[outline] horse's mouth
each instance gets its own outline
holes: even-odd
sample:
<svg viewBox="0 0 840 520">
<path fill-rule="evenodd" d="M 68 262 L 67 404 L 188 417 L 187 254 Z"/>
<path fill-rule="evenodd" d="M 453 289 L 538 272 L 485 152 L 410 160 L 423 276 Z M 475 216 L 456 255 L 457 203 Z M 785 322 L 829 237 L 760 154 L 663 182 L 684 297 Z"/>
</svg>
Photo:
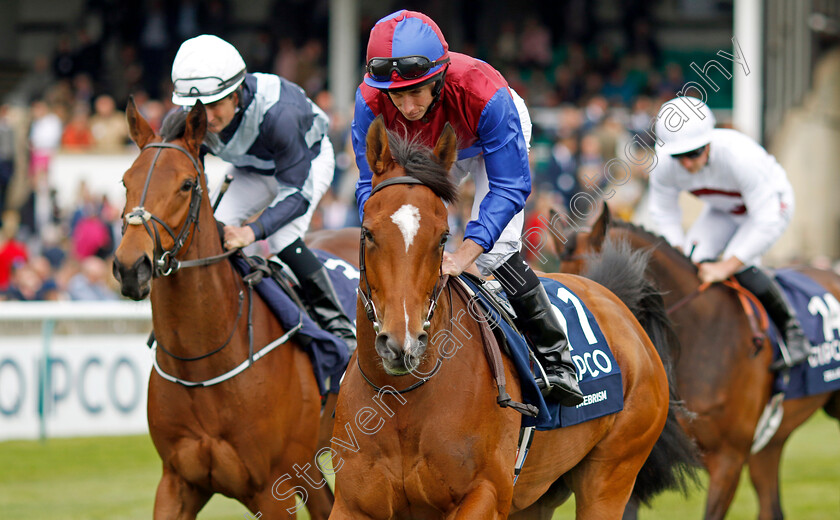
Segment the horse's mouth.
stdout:
<svg viewBox="0 0 840 520">
<path fill-rule="evenodd" d="M 120 285 L 122 295 L 136 301 L 144 300 L 150 294 L 151 284 L 147 283 L 141 285 L 133 284 L 121 284 Z"/>
<path fill-rule="evenodd" d="M 382 365 L 385 372 L 391 376 L 403 376 L 411 374 L 421 365 L 422 357 L 418 358 L 411 356 L 402 356 L 395 360 L 382 359 Z"/>
<path fill-rule="evenodd" d="M 126 268 L 115 258 L 113 265 L 113 274 L 116 280 L 119 282 L 121 294 L 133 300 L 138 301 L 145 299 L 150 294 L 151 288 L 151 263 L 147 259 L 141 258 L 131 268 Z"/>
</svg>

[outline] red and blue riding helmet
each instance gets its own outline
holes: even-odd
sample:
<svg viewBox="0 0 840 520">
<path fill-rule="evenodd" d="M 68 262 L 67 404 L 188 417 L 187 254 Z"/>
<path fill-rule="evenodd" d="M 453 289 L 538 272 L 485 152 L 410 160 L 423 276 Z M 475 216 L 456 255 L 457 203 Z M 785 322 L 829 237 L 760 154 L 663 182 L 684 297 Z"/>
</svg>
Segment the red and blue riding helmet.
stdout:
<svg viewBox="0 0 840 520">
<path fill-rule="evenodd" d="M 367 49 L 367 61 L 364 82 L 371 87 L 384 90 L 400 90 L 426 83 L 445 71 L 449 58 L 448 45 L 441 31 L 435 22 L 424 14 L 414 11 L 400 10 L 385 17 L 378 21 L 371 31 Z"/>
</svg>

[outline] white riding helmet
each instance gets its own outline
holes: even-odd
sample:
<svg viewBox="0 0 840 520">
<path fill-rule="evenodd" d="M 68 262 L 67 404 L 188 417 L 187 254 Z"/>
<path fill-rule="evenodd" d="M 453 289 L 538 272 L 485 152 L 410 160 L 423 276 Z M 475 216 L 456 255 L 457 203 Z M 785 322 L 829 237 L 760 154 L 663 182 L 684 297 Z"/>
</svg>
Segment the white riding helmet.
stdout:
<svg viewBox="0 0 840 520">
<path fill-rule="evenodd" d="M 693 97 L 685 96 L 679 96 L 662 105 L 657 116 L 655 131 L 657 139 L 656 149 L 659 154 L 675 155 L 698 149 L 710 143 L 715 125 L 715 118 L 708 106 L 701 100 Z M 664 145 L 659 144 L 664 141 Z"/>
<path fill-rule="evenodd" d="M 192 106 L 199 100 L 206 104 L 214 102 L 225 97 L 237 89 L 244 79 L 246 71 L 246 65 L 240 54 L 233 45 L 216 36 L 204 34 L 187 40 L 182 43 L 174 59 L 171 76 L 173 84 L 172 102 L 177 105 Z"/>
</svg>

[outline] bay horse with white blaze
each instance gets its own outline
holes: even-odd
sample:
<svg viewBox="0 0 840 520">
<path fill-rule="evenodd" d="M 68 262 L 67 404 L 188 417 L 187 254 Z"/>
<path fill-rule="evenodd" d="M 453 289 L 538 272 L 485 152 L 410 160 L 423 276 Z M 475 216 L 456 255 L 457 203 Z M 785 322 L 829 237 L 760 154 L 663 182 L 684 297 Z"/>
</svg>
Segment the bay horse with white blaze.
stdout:
<svg viewBox="0 0 840 520">
<path fill-rule="evenodd" d="M 577 519 L 619 519 L 641 469 L 663 431 L 669 412 L 669 391 L 666 370 L 645 330 L 622 301 L 598 283 L 572 275 L 548 275 L 566 285 L 595 314 L 623 374 L 624 410 L 572 426 L 536 433 L 527 461 L 514 488 L 514 462 L 522 417 L 515 411 L 497 406 L 495 383 L 482 346 L 481 324 L 467 315 L 467 300 L 458 281 L 440 277 L 441 260 L 448 233 L 446 201 L 453 201 L 457 189 L 447 175 L 457 155 L 454 131 L 448 124 L 434 150 L 386 131 L 381 116 L 371 125 L 367 138 L 367 159 L 373 173 L 373 192 L 366 205 L 362 232 L 360 298 L 357 306 L 358 348 L 345 375 L 337 403 L 332 455 L 336 476 L 336 501 L 330 519 L 504 519 L 549 519 L 557 506 L 575 492 Z M 521 390 L 510 359 L 504 358 L 503 370 L 512 400 L 521 401 Z M 684 454 L 667 453 L 665 465 L 652 469 L 646 485 L 674 469 L 673 462 L 686 460 Z"/>
<path fill-rule="evenodd" d="M 736 291 L 717 283 L 700 294 L 696 267 L 683 253 L 672 247 L 662 238 L 632 224 L 611 219 L 605 204 L 602 213 L 590 230 L 563 229 L 561 233 L 566 243 L 555 233 L 554 242 L 562 263 L 563 272 L 578 273 L 585 270 L 609 240 L 627 240 L 634 249 L 649 251 L 651 256 L 647 275 L 662 292 L 681 345 L 681 356 L 675 356 L 674 377 L 678 391 L 691 415 L 679 417 L 687 432 L 697 441 L 710 477 L 704 519 L 723 519 L 735 495 L 743 466 L 748 462 L 751 481 L 758 494 L 760 520 L 780 520 L 784 518 L 779 493 L 779 467 L 782 449 L 790 434 L 816 411 L 822 408 L 832 417 L 840 419 L 840 392 L 831 392 L 783 401 L 782 423 L 764 448 L 751 455 L 757 424 L 770 396 L 775 375 L 769 370 L 773 352 L 766 337 L 757 347 L 754 341 L 755 334 Z M 833 272 L 803 267 L 802 272 L 818 282 L 840 300 L 840 278 Z M 559 222 L 556 214 L 551 217 L 551 223 Z"/>
<path fill-rule="evenodd" d="M 114 272 L 124 295 L 136 300 L 151 298 L 153 327 L 158 344 L 148 390 L 148 415 L 150 435 L 163 463 L 163 473 L 155 496 L 154 519 L 192 520 L 215 492 L 238 500 L 252 512 L 271 518 L 295 518 L 295 491 L 305 494 L 312 519 L 327 519 L 333 501 L 328 487 L 315 488 L 295 469 L 313 466 L 322 405 L 310 358 L 226 258 L 198 153 L 208 125 L 205 110 L 200 102 L 189 112 L 176 112 L 166 119 L 159 138 L 130 101 L 127 108 L 130 136 L 142 151 L 122 179 L 127 191 L 124 233 L 115 255 Z"/>
</svg>

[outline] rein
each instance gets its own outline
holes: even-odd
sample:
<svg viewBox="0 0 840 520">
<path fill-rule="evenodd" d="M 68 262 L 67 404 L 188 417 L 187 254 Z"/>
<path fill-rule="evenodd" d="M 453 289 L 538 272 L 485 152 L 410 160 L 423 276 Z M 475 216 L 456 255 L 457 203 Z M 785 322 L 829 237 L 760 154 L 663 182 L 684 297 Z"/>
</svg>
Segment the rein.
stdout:
<svg viewBox="0 0 840 520">
<path fill-rule="evenodd" d="M 192 260 L 180 261 L 175 258 L 189 237 L 191 228 L 198 225 L 198 221 L 202 191 L 200 177 L 202 170 L 198 161 L 190 152 L 180 145 L 164 142 L 148 143 L 141 151 L 151 148 L 157 148 L 154 158 L 147 173 L 139 206 L 133 208 L 131 212 L 126 215 L 123 227 L 123 234 L 128 225 L 143 225 L 149 235 L 154 240 L 155 246 L 153 261 L 153 273 L 155 277 L 171 275 L 182 268 L 209 265 L 220 261 L 234 254 L 237 250 L 230 250 L 218 255 Z M 166 148 L 178 150 L 186 155 L 190 160 L 196 172 L 187 217 L 177 235 L 165 222 L 144 208 L 152 175 L 161 152 Z M 170 236 L 173 240 L 173 247 L 167 250 L 163 249 L 158 228 L 149 224 L 150 219 L 160 225 Z"/>
<path fill-rule="evenodd" d="M 756 296 L 746 289 L 733 277 L 719 283 L 735 291 L 744 310 L 748 318 L 752 333 L 752 341 L 757 353 L 761 348 L 767 336 L 766 332 L 769 328 L 769 322 L 767 312 L 760 303 Z M 668 314 L 675 312 L 707 290 L 712 284 L 707 282 L 702 284 L 696 289 L 676 302 L 666 310 Z M 757 315 L 754 309 L 759 310 Z"/>
<path fill-rule="evenodd" d="M 157 149 L 146 176 L 140 204 L 124 217 L 123 234 L 128 225 L 143 225 L 155 244 L 153 263 L 153 273 L 155 277 L 171 275 L 183 268 L 211 265 L 238 253 L 240 249 L 232 249 L 218 255 L 190 260 L 179 261 L 175 258 L 190 236 L 192 227 L 197 228 L 202 195 L 201 180 L 202 169 L 197 159 L 186 148 L 173 143 L 157 142 L 147 144 L 141 151 L 151 148 Z M 184 153 L 190 160 L 196 173 L 193 184 L 187 218 L 177 234 L 162 220 L 144 208 L 152 175 L 158 160 L 163 149 L 173 149 Z M 205 387 L 215 385 L 236 376 L 279 345 L 289 340 L 303 325 L 302 317 L 296 326 L 255 353 L 253 343 L 253 324 L 252 319 L 254 286 L 261 281 L 266 272 L 244 257 L 253 271 L 243 278 L 248 289 L 247 324 L 249 349 L 248 358 L 235 368 L 213 378 L 203 381 L 191 381 L 182 379 L 167 373 L 159 366 L 156 355 L 153 355 L 153 366 L 157 373 L 168 381 L 188 387 Z M 152 332 L 147 343 L 153 351 L 160 350 L 174 359 L 187 362 L 201 360 L 220 352 L 232 341 L 243 313 L 244 299 L 244 291 L 240 288 L 238 313 L 229 336 L 222 345 L 204 354 L 193 357 L 178 356 L 169 351 L 158 342 Z M 158 227 L 149 224 L 150 219 L 160 225 L 173 238 L 173 247 L 167 250 L 162 247 Z"/>
<path fill-rule="evenodd" d="M 242 277 L 248 289 L 248 315 L 247 319 L 248 341 L 248 358 L 233 369 L 213 378 L 202 381 L 192 381 L 179 378 L 163 371 L 157 361 L 157 356 L 153 354 L 153 367 L 160 376 L 168 381 L 188 387 L 206 387 L 215 385 L 234 377 L 246 369 L 280 345 L 286 342 L 303 327 L 303 317 L 301 313 L 298 323 L 284 334 L 268 344 L 255 353 L 253 342 L 254 335 L 252 315 L 253 303 L 253 291 L 255 286 L 260 283 L 265 275 L 271 276 L 268 268 L 252 261 L 248 257 L 242 256 L 253 271 Z M 233 337 L 242 313 L 243 291 L 239 291 L 240 308 L 230 336 L 224 344 L 210 352 L 193 358 L 186 358 L 173 355 L 158 342 L 152 332 L 147 343 L 154 353 L 158 347 L 165 353 L 182 361 L 193 361 L 205 358 L 217 353 L 230 343 Z"/>
</svg>

